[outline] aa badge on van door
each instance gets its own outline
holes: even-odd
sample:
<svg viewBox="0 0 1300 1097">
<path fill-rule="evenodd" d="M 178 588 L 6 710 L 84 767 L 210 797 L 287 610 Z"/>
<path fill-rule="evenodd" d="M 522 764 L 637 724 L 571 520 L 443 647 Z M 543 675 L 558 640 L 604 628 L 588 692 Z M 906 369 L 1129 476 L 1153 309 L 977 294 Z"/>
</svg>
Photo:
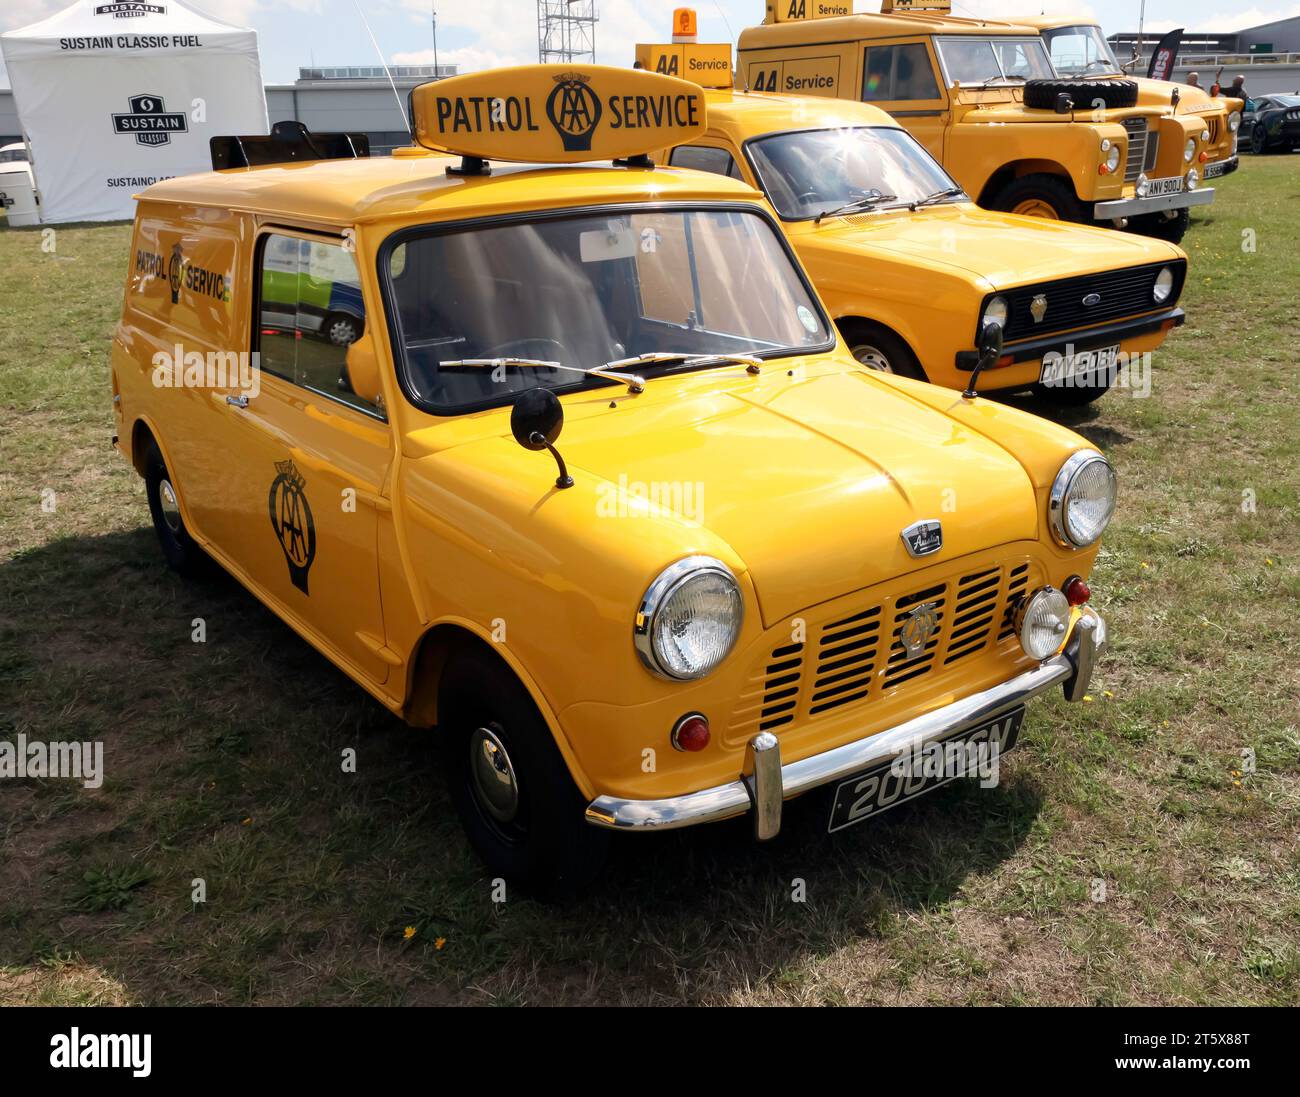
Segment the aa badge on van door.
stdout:
<svg viewBox="0 0 1300 1097">
<path fill-rule="evenodd" d="M 316 536 L 311 509 L 304 492 L 305 481 L 291 460 L 276 463 L 277 475 L 271 485 L 268 499 L 271 523 L 286 559 L 292 584 L 305 594 L 309 594 L 308 575 L 316 551 Z"/>
</svg>

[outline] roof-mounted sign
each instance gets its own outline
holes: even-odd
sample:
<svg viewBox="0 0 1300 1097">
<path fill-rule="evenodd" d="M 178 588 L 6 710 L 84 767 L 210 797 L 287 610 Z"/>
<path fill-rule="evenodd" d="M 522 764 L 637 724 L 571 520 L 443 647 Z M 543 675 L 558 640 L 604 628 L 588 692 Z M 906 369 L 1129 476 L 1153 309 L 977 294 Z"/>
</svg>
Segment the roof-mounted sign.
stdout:
<svg viewBox="0 0 1300 1097">
<path fill-rule="evenodd" d="M 637 67 L 663 75 L 681 78 L 708 88 L 729 88 L 733 86 L 733 75 L 730 43 L 698 43 L 697 38 L 697 23 L 695 10 L 688 8 L 678 8 L 673 12 L 672 44 L 636 44 L 635 55 Z"/>
<path fill-rule="evenodd" d="M 473 158 L 526 162 L 573 162 L 629 158 L 689 140 L 703 132 L 707 123 L 704 97 L 699 85 L 655 73 L 604 66 L 552 64 L 496 69 L 423 84 L 412 90 L 412 105 L 416 142 L 424 147 Z"/>
<path fill-rule="evenodd" d="M 928 12 L 943 14 L 951 14 L 951 0 L 882 0 L 881 10 L 883 14 L 893 13 Z"/>
<path fill-rule="evenodd" d="M 766 0 L 765 23 L 793 22 L 824 18 L 847 16 L 853 14 L 853 0 Z"/>
</svg>

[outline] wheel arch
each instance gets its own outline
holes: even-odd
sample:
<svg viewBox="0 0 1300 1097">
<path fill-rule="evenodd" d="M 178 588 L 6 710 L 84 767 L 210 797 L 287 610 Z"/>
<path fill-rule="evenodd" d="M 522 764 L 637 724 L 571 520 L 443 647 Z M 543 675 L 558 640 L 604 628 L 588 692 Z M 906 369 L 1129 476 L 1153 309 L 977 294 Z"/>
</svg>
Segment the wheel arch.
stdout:
<svg viewBox="0 0 1300 1097">
<path fill-rule="evenodd" d="M 155 422 L 146 415 L 142 414 L 136 417 L 131 429 L 129 461 L 143 479 L 146 475 L 145 459 L 150 441 L 158 447 L 177 495 L 183 521 L 192 538 L 207 551 L 208 541 L 197 528 L 189 508 L 184 482 L 162 433 Z"/>
<path fill-rule="evenodd" d="M 1060 162 L 1044 159 L 1022 159 L 1005 164 L 992 174 L 981 189 L 977 204 L 986 208 L 1005 187 L 1015 181 L 1028 175 L 1039 174 L 1055 175 L 1067 183 L 1078 200 L 1082 201 L 1069 171 Z"/>
<path fill-rule="evenodd" d="M 476 622 L 457 619 L 446 619 L 432 624 L 418 639 L 407 662 L 408 672 L 402 715 L 408 723 L 418 727 L 432 727 L 437 724 L 439 693 L 443 685 L 445 669 L 452 655 L 465 651 L 473 651 L 499 662 L 525 689 L 557 745 L 573 780 L 585 797 L 594 798 L 595 790 L 578 761 L 552 707 L 543 694 L 536 680 L 515 653 L 503 644 L 493 642 L 489 633 Z"/>
<path fill-rule="evenodd" d="M 834 321 L 841 336 L 848 343 L 850 338 L 847 329 L 858 327 L 882 329 L 902 342 L 910 353 L 915 364 L 928 381 L 928 374 L 923 361 L 916 349 L 916 341 L 909 334 L 905 326 L 874 317 L 862 315 L 858 312 L 851 312 L 844 315 L 835 317 Z"/>
</svg>

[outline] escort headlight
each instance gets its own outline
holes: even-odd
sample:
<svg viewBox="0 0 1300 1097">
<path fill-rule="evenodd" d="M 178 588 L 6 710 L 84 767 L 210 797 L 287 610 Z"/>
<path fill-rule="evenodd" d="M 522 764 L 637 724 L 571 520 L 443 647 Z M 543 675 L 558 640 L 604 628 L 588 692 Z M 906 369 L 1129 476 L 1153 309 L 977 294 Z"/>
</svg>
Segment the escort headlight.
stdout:
<svg viewBox="0 0 1300 1097">
<path fill-rule="evenodd" d="M 1238 131 L 1241 121 L 1241 112 L 1233 110 L 1228 117 L 1228 127 L 1230 131 L 1234 133 Z"/>
<path fill-rule="evenodd" d="M 634 626 L 634 641 L 638 654 L 648 669 L 659 676 L 677 680 L 695 680 L 711 672 L 731 651 L 738 637 L 743 617 L 743 600 L 736 580 L 725 564 L 709 556 L 689 556 L 669 566 L 654 580 L 643 597 Z"/>
<path fill-rule="evenodd" d="M 1015 623 L 1022 647 L 1027 654 L 1036 659 L 1045 659 L 1057 652 L 1065 642 L 1070 620 L 1070 605 L 1068 599 L 1060 590 L 1049 586 L 1040 589 L 1023 601 L 1017 611 Z"/>
<path fill-rule="evenodd" d="M 1100 538 L 1110 522 L 1116 504 L 1117 481 L 1113 470 L 1105 458 L 1095 450 L 1086 449 L 1074 453 L 1062 466 L 1053 483 L 1049 499 L 1049 521 L 1055 536 L 1064 546 L 1080 549 L 1090 546 Z"/>
<path fill-rule="evenodd" d="M 1184 151 L 1184 158 L 1186 162 L 1190 162 L 1194 158 L 1196 150 L 1196 142 L 1192 137 L 1186 140 Z"/>
<path fill-rule="evenodd" d="M 996 296 L 986 304 L 981 320 L 981 330 L 992 323 L 997 323 L 1005 329 L 1008 315 L 1008 302 L 1004 297 Z"/>
<path fill-rule="evenodd" d="M 1200 178 L 1198 170 L 1192 167 L 1187 173 L 1185 179 L 1185 184 L 1188 191 L 1195 190 L 1199 184 Z"/>
<path fill-rule="evenodd" d="M 1170 297 L 1174 286 L 1174 274 L 1172 268 L 1165 266 L 1158 274 L 1153 287 L 1153 298 L 1156 303 L 1162 303 Z"/>
</svg>

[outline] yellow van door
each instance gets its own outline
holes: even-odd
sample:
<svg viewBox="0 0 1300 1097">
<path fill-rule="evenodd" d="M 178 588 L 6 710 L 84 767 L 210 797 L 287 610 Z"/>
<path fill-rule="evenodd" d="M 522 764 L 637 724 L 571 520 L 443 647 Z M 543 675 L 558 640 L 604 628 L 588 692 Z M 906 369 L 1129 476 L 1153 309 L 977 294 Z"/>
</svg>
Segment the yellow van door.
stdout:
<svg viewBox="0 0 1300 1097">
<path fill-rule="evenodd" d="M 318 639 L 376 683 L 388 675 L 377 561 L 378 522 L 390 520 L 384 491 L 393 453 L 392 435 L 381 404 L 352 391 L 347 370 L 347 347 L 365 331 L 366 313 L 354 256 L 339 240 L 275 231 L 261 234 L 255 252 L 252 350 L 256 351 L 260 385 L 257 392 L 238 394 L 225 401 L 226 427 L 221 460 L 227 465 L 230 504 L 224 522 L 233 535 L 228 550 L 252 582 Z"/>
<path fill-rule="evenodd" d="M 918 38 L 911 40 L 894 40 L 866 45 L 864 49 L 860 98 L 885 110 L 900 122 L 942 164 L 945 150 L 944 141 L 949 118 L 948 98 L 929 38 Z"/>
</svg>

